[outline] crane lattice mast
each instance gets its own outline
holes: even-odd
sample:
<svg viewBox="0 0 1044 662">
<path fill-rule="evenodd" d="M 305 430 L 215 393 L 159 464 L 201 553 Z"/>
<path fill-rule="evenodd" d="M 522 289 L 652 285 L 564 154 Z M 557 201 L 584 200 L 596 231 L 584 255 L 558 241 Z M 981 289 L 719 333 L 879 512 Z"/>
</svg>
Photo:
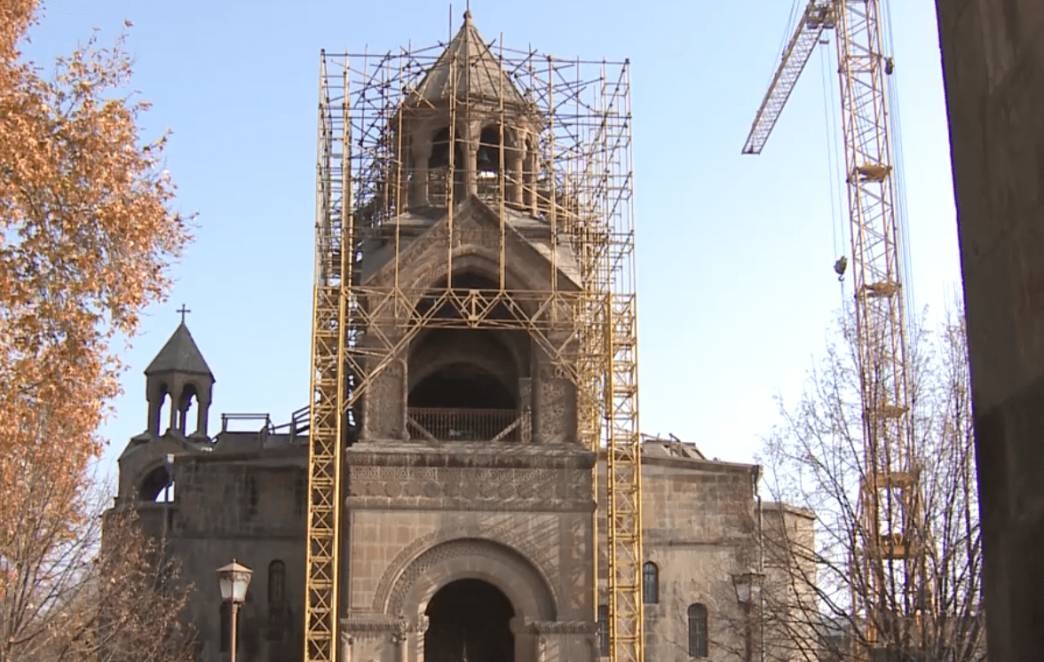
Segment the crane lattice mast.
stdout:
<svg viewBox="0 0 1044 662">
<path fill-rule="evenodd" d="M 836 30 L 854 291 L 854 308 L 860 378 L 864 449 L 861 460 L 858 532 L 851 551 L 853 615 L 862 628 L 861 645 L 866 649 L 911 644 L 918 612 L 924 608 L 924 557 L 919 478 L 912 433 L 898 227 L 895 203 L 896 192 L 885 78 L 891 71 L 891 60 L 882 53 L 881 0 L 811 0 L 804 10 L 754 122 L 742 153 L 760 154 L 816 44 L 826 30 Z M 888 589 L 897 584 L 906 588 L 898 597 Z"/>
</svg>

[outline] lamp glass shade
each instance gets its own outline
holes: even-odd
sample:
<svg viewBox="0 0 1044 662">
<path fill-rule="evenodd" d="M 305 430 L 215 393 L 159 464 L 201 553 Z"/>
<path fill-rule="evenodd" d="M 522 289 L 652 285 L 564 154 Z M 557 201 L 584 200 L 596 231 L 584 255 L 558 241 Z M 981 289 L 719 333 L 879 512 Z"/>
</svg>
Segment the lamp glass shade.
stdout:
<svg viewBox="0 0 1044 662">
<path fill-rule="evenodd" d="M 217 570 L 219 584 L 222 600 L 226 601 L 230 600 L 236 603 L 244 603 L 252 573 L 251 569 L 236 563 L 233 559 L 232 563 Z"/>
<path fill-rule="evenodd" d="M 745 604 L 750 601 L 751 593 L 751 586 L 748 575 L 740 575 L 735 578 L 735 586 L 738 602 Z"/>
<path fill-rule="evenodd" d="M 733 580 L 738 602 L 742 604 L 748 604 L 753 600 L 758 600 L 760 597 L 763 577 L 760 573 L 750 572 L 734 575 Z"/>
</svg>

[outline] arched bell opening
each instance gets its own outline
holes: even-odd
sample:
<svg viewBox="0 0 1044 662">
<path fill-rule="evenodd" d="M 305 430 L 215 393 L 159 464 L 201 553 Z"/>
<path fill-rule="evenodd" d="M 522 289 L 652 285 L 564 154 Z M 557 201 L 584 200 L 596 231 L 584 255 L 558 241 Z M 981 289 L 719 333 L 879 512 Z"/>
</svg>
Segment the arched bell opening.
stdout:
<svg viewBox="0 0 1044 662">
<path fill-rule="evenodd" d="M 459 362 L 443 366 L 412 389 L 409 395 L 409 403 L 411 407 L 421 407 L 451 409 L 504 410 L 517 408 L 517 397 L 508 386 L 501 381 L 499 376 L 472 363 Z"/>
<path fill-rule="evenodd" d="M 491 321 L 513 319 L 512 303 L 504 299 L 496 281 L 481 272 L 464 271 L 453 274 L 449 296 L 446 278 L 432 285 L 429 295 L 418 301 L 415 313 L 437 319 L 433 327 L 412 341 L 408 359 L 408 428 L 412 438 L 442 441 L 526 441 L 529 437 L 531 402 L 530 371 L 532 344 L 529 335 L 520 329 L 468 328 L 477 317 L 484 327 Z"/>
<path fill-rule="evenodd" d="M 424 639 L 424 662 L 459 662 L 463 660 L 487 660 L 499 662 L 512 662 L 515 658 L 514 636 L 509 626 L 515 611 L 510 601 L 499 589 L 482 580 L 469 578 L 451 582 L 439 590 L 432 598 L 425 612 L 429 623 Z"/>
<path fill-rule="evenodd" d="M 461 134 L 458 130 L 453 137 L 452 162 L 451 165 L 450 134 L 449 126 L 433 132 L 431 139 L 431 150 L 427 165 L 428 189 L 429 202 L 436 206 L 448 206 L 450 186 L 452 183 L 453 201 L 459 201 L 466 196 L 466 157 L 467 151 Z"/>
<path fill-rule="evenodd" d="M 460 329 L 431 329 L 414 341 L 409 357 L 409 389 L 407 401 L 411 436 L 416 439 L 447 441 L 521 441 L 527 436 L 530 395 L 528 391 L 529 361 L 528 335 L 514 330 Z"/>
<path fill-rule="evenodd" d="M 476 157 L 477 189 L 478 196 L 485 201 L 495 205 L 503 198 L 506 204 L 516 207 L 521 207 L 522 153 L 518 146 L 518 140 L 514 129 L 491 123 L 481 130 Z"/>
<path fill-rule="evenodd" d="M 199 408 L 199 395 L 198 390 L 195 384 L 189 383 L 182 390 L 178 404 L 177 421 L 177 428 L 183 436 L 187 433 L 189 416 L 193 409 L 194 404 Z"/>
<path fill-rule="evenodd" d="M 166 406 L 171 399 L 168 385 L 164 382 L 158 384 L 155 392 L 150 399 L 150 415 L 148 425 L 148 430 L 154 434 L 160 435 L 164 429 L 164 417 L 167 413 Z"/>
</svg>

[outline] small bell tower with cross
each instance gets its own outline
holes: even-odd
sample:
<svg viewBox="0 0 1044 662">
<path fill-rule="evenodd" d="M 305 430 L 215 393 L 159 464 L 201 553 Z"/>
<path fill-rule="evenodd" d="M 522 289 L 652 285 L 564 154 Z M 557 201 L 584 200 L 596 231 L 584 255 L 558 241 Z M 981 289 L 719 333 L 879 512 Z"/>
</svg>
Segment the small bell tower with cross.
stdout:
<svg viewBox="0 0 1044 662">
<path fill-rule="evenodd" d="M 192 312 L 183 304 L 177 311 L 181 316 L 181 322 L 165 345 L 145 370 L 147 399 L 149 403 L 148 434 L 158 436 L 165 431 L 173 431 L 183 436 L 207 436 L 208 415 L 215 379 L 193 338 L 185 322 L 185 314 Z M 170 403 L 169 420 L 165 429 L 161 417 L 161 411 L 168 398 Z M 194 402 L 197 410 L 194 429 L 189 427 L 188 412 Z"/>
</svg>

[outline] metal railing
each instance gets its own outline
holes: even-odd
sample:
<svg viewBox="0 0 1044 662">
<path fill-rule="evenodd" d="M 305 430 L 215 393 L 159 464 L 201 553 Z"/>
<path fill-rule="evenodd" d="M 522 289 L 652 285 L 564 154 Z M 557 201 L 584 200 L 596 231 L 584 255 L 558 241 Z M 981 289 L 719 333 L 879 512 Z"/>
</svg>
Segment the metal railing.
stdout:
<svg viewBox="0 0 1044 662">
<path fill-rule="evenodd" d="M 411 439 L 434 441 L 528 441 L 530 437 L 530 421 L 529 410 L 471 409 L 429 408 L 412 407 L 408 409 L 408 427 Z"/>
<path fill-rule="evenodd" d="M 268 413 L 223 413 L 221 416 L 221 432 L 265 432 L 270 431 L 272 427 L 271 419 Z M 237 423 L 242 424 L 248 429 L 229 429 L 232 427 L 238 427 Z M 244 424 L 250 422 L 249 427 Z"/>
<path fill-rule="evenodd" d="M 274 424 L 270 415 L 266 413 L 223 413 L 221 417 L 221 432 L 256 432 L 263 436 L 281 434 L 288 434 L 292 439 L 308 432 L 310 428 L 310 410 L 307 406 L 292 412 L 290 422 L 277 425 Z"/>
</svg>

